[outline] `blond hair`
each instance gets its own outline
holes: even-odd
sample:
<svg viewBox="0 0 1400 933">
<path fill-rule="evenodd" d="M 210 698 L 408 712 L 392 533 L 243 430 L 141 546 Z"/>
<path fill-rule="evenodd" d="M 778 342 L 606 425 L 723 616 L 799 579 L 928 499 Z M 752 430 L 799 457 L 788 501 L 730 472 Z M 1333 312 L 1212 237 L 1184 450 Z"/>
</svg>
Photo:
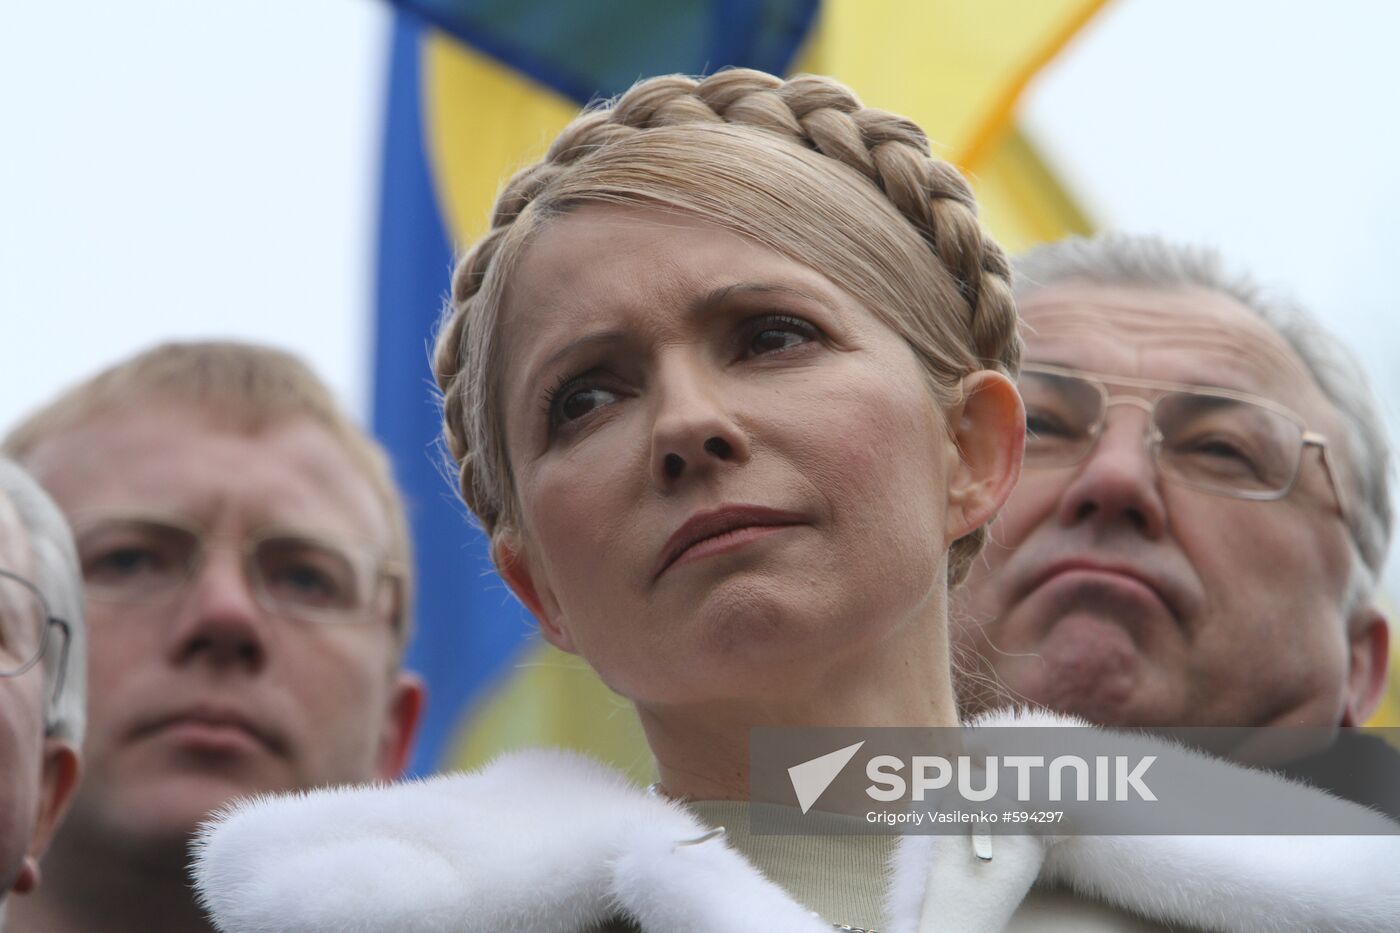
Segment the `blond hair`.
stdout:
<svg viewBox="0 0 1400 933">
<path fill-rule="evenodd" d="M 641 82 L 614 102 L 578 116 L 555 140 L 543 160 L 520 171 L 506 185 L 492 212 L 490 231 L 458 262 L 434 357 L 435 376 L 444 398 L 444 438 L 457 467 L 461 494 L 489 534 L 518 526 L 518 504 L 505 447 L 503 416 L 497 394 L 502 364 L 499 331 L 501 308 L 513 265 L 535 233 L 552 218 L 584 203 L 650 206 L 693 216 L 730 230 L 825 274 L 906 340 L 925 369 L 933 397 L 941 406 L 956 403 L 961 377 L 984 367 L 1014 374 L 1021 354 L 1007 261 L 1001 249 L 979 229 L 972 191 L 953 167 L 932 157 L 924 132 L 904 117 L 863 107 L 851 91 L 827 77 L 801 76 L 786 81 L 761 72 L 736 68 L 702 79 L 666 75 Z M 960 581 L 986 535 L 981 527 L 952 545 L 948 578 Z"/>
<path fill-rule="evenodd" d="M 277 348 L 232 341 L 166 342 L 113 365 L 61 394 L 13 428 L 0 446 L 5 453 L 23 464 L 43 442 L 110 412 L 159 399 L 197 411 L 219 426 L 252 435 L 292 419 L 306 418 L 328 430 L 348 454 L 373 489 L 391 528 L 387 560 L 401 567 L 401 595 L 396 610 L 400 644 L 407 638 L 411 616 L 411 542 L 404 504 L 383 449 L 347 416 L 328 388 L 301 358 Z"/>
</svg>

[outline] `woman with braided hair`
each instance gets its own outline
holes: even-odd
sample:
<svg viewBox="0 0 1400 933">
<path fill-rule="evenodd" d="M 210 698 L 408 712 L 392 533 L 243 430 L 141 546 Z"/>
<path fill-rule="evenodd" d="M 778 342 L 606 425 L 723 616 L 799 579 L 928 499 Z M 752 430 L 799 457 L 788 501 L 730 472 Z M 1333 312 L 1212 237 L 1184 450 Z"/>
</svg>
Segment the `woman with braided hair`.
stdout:
<svg viewBox="0 0 1400 933">
<path fill-rule="evenodd" d="M 732 70 L 699 81 L 675 75 L 643 81 L 610 105 L 584 113 L 500 194 L 488 233 L 458 264 L 433 366 L 444 400 L 444 429 L 465 500 L 490 536 L 495 565 L 556 647 L 579 654 L 639 713 L 662 780 L 647 794 L 588 759 L 560 752 L 516 753 L 479 772 L 396 788 L 339 791 L 242 807 L 208 832 L 195 876 L 222 930 L 529 931 L 915 931 L 1032 928 L 1053 912 L 1077 929 L 1158 929 L 1126 912 L 1051 892 L 1027 894 L 1039 874 L 1094 891 L 1095 877 L 1051 869 L 1040 840 L 1003 841 L 992 862 L 965 837 L 769 836 L 747 833 L 749 739 L 754 726 L 956 726 L 947 634 L 947 587 L 961 580 L 1018 471 L 1025 420 L 1013 382 L 1020 350 L 1004 254 L 979 228 L 970 189 L 908 119 L 866 108 L 833 80 Z M 1122 866 L 1112 849 L 1067 860 L 1109 874 Z M 1148 913 L 1171 897 L 1127 892 L 1116 903 Z"/>
</svg>

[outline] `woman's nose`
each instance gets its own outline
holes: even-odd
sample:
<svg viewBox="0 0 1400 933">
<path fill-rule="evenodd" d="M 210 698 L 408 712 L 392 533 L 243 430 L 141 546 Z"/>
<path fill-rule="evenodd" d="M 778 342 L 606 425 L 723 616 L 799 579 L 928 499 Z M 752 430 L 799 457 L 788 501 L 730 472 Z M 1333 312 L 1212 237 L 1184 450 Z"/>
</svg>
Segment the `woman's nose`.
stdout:
<svg viewBox="0 0 1400 933">
<path fill-rule="evenodd" d="M 651 459 L 654 477 L 660 486 L 669 486 L 728 465 L 740 465 L 749 459 L 749 443 L 746 435 L 734 418 L 732 393 L 725 392 L 723 373 L 713 371 L 701 361 L 676 361 L 659 371 L 656 387 L 656 414 L 653 426 Z"/>
</svg>

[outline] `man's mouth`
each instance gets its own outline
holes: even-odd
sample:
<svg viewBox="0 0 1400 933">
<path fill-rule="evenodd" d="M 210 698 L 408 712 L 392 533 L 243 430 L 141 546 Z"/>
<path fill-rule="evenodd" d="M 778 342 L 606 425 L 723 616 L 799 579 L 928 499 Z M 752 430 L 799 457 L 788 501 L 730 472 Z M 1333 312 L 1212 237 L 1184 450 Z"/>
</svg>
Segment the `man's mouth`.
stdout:
<svg viewBox="0 0 1400 933">
<path fill-rule="evenodd" d="M 1078 557 L 1056 561 L 1043 568 L 1031 578 L 1022 595 L 1027 596 L 1048 587 L 1073 586 L 1077 584 L 1110 587 L 1127 599 L 1160 604 L 1175 618 L 1179 618 L 1178 606 L 1169 585 L 1131 565 L 1102 560 Z"/>
<path fill-rule="evenodd" d="M 158 717 L 137 730 L 137 737 L 157 736 L 182 746 L 202 751 L 231 754 L 276 751 L 280 743 L 266 730 L 261 728 L 249 717 L 234 709 L 210 707 L 195 707 Z"/>
</svg>

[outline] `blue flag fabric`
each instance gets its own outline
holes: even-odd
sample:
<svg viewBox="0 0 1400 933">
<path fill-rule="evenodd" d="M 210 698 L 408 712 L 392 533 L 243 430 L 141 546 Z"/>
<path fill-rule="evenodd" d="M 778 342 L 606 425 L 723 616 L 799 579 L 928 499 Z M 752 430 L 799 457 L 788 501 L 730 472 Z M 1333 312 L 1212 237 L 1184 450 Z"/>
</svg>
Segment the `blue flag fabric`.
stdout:
<svg viewBox="0 0 1400 933">
<path fill-rule="evenodd" d="M 445 30 L 456 38 L 580 105 L 595 97 L 619 94 L 641 77 L 672 72 L 703 74 L 725 66 L 751 67 L 777 74 L 785 73 L 814 23 L 818 0 L 600 0 L 584 3 L 554 0 L 395 0 L 396 5 Z"/>
</svg>

